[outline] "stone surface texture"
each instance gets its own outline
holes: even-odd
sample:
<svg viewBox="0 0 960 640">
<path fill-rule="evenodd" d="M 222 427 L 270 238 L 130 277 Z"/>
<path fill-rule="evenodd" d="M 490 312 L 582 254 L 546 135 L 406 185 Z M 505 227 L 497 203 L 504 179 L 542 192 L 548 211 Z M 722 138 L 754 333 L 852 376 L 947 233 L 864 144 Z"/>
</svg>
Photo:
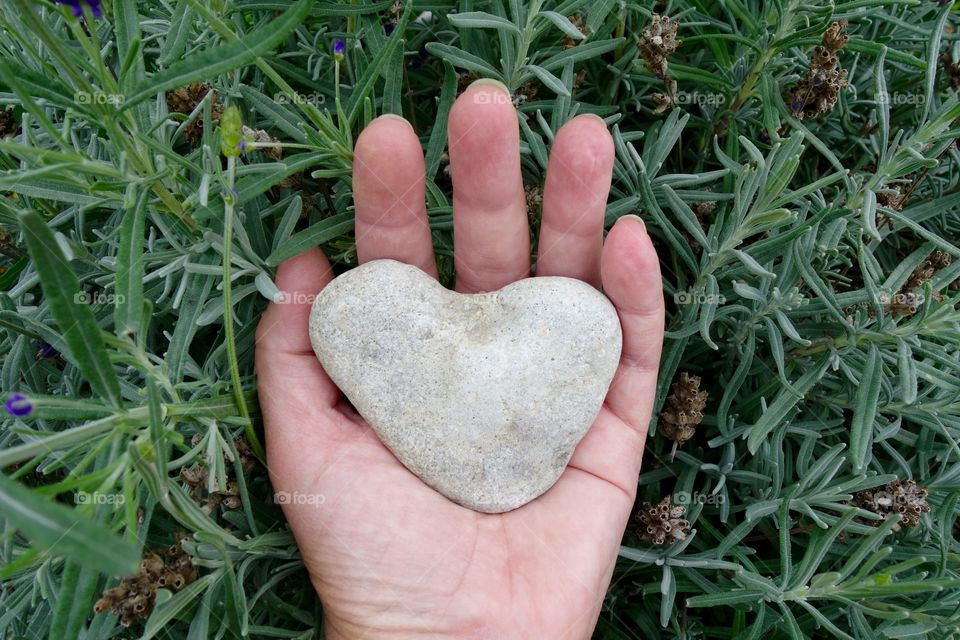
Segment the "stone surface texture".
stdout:
<svg viewBox="0 0 960 640">
<path fill-rule="evenodd" d="M 337 276 L 315 299 L 310 318 L 310 338 L 322 366 L 397 459 L 432 488 L 458 504 L 480 512 L 499 513 L 520 507 L 548 490 L 559 478 L 577 445 L 597 415 L 618 364 L 622 341 L 620 324 L 614 307 L 599 291 L 578 280 L 556 277 L 529 278 L 490 293 L 460 294 L 447 289 L 415 267 L 390 260 L 376 260 Z"/>
</svg>

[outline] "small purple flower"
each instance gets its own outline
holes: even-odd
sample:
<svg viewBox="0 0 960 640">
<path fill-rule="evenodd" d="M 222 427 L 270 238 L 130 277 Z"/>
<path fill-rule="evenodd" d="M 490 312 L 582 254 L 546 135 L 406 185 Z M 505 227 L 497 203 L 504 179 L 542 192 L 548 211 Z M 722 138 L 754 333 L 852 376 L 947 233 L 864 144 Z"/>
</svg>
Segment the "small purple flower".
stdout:
<svg viewBox="0 0 960 640">
<path fill-rule="evenodd" d="M 47 359 L 58 357 L 59 353 L 54 347 L 42 340 L 37 340 L 36 345 L 38 352 L 37 357 Z"/>
<path fill-rule="evenodd" d="M 79 18 L 83 16 L 83 6 L 86 5 L 90 8 L 92 15 L 97 18 L 101 17 L 102 13 L 101 8 L 101 0 L 54 0 L 60 4 L 64 4 L 70 7 L 74 16 Z"/>
<path fill-rule="evenodd" d="M 339 39 L 335 41 L 333 48 L 333 55 L 336 61 L 340 62 L 344 60 L 345 50 L 346 49 L 345 40 Z"/>
<path fill-rule="evenodd" d="M 33 406 L 25 396 L 18 393 L 16 393 L 9 396 L 8 398 L 4 403 L 4 408 L 10 415 L 18 417 L 29 415 L 33 411 Z"/>
</svg>

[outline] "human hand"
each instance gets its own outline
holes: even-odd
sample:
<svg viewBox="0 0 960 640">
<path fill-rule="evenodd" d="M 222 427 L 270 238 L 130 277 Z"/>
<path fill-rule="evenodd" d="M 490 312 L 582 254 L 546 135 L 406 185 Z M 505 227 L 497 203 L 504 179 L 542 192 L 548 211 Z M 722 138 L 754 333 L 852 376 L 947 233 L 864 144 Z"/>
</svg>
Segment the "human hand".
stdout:
<svg viewBox="0 0 960 640">
<path fill-rule="evenodd" d="M 277 493 L 293 497 L 283 507 L 324 610 L 326 638 L 589 638 L 594 627 L 616 562 L 619 543 L 631 513 L 655 389 L 663 332 L 663 300 L 657 255 L 641 221 L 633 216 L 619 220 L 603 242 L 603 220 L 614 158 L 613 142 L 602 120 L 579 115 L 557 131 L 547 171 L 536 275 L 568 276 L 601 286 L 618 311 L 623 332 L 621 362 L 600 413 L 556 484 L 545 494 L 517 510 L 501 514 L 480 514 L 448 501 L 403 467 L 343 398 L 314 355 L 307 332 L 310 304 L 270 304 L 257 329 L 256 363 L 260 401 L 264 417 L 270 478 Z M 494 290 L 530 275 L 529 232 L 520 166 L 518 121 L 510 100 L 497 85 L 477 81 L 456 100 L 449 117 L 449 152 L 453 183 L 456 290 L 469 293 Z M 356 143 L 353 180 L 356 210 L 356 239 L 359 262 L 389 258 L 415 265 L 436 278 L 437 273 L 425 208 L 425 172 L 420 143 L 409 124 L 395 116 L 378 118 L 365 129 Z M 281 264 L 277 272 L 277 286 L 298 299 L 310 299 L 334 277 L 324 255 L 315 248 Z"/>
</svg>

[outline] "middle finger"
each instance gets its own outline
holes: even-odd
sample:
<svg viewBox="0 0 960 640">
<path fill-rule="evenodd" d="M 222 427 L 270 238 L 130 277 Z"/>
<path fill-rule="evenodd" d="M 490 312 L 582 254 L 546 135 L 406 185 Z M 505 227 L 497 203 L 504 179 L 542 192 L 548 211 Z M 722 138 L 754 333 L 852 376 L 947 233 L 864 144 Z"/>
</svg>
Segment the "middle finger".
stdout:
<svg viewBox="0 0 960 640">
<path fill-rule="evenodd" d="M 529 275 L 530 267 L 529 231 L 520 165 L 519 142 L 519 126 L 515 110 L 505 87 L 496 82 L 480 80 L 473 83 L 457 100 L 451 110 L 448 129 L 450 164 L 454 191 L 453 197 L 456 286 L 457 291 L 470 293 L 495 290 Z"/>
</svg>

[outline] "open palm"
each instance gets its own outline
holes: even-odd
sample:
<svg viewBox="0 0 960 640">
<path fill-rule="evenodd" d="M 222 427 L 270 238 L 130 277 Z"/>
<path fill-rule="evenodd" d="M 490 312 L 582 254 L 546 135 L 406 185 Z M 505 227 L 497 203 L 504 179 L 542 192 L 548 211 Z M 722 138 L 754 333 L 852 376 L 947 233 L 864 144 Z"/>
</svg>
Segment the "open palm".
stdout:
<svg viewBox="0 0 960 640">
<path fill-rule="evenodd" d="M 602 409 L 556 485 L 531 503 L 506 514 L 479 514 L 448 501 L 404 468 L 344 400 L 312 352 L 307 331 L 310 299 L 332 279 L 331 268 L 319 249 L 306 252 L 279 266 L 276 283 L 292 303 L 271 305 L 258 327 L 256 357 L 260 400 L 265 420 L 269 470 L 314 585 L 324 606 L 327 638 L 586 638 L 594 627 L 615 564 L 619 542 L 631 512 L 655 387 L 663 330 L 663 302 L 657 257 L 641 220 L 632 216 L 619 220 L 603 242 L 603 220 L 614 158 L 613 142 L 602 120 L 578 115 L 557 132 L 549 158 L 536 274 L 575 277 L 602 288 L 619 312 L 624 341 L 621 362 Z M 452 107 L 448 129 L 450 164 L 454 189 L 456 290 L 467 293 L 494 290 L 530 275 L 529 231 L 520 164 L 518 120 L 508 96 L 496 85 L 482 81 L 470 86 Z M 397 117 L 381 117 L 370 124 L 357 141 L 354 166 L 357 252 L 360 262 L 387 257 L 411 264 L 436 277 L 437 272 L 425 209 L 425 168 L 419 141 L 409 124 Z"/>
</svg>

